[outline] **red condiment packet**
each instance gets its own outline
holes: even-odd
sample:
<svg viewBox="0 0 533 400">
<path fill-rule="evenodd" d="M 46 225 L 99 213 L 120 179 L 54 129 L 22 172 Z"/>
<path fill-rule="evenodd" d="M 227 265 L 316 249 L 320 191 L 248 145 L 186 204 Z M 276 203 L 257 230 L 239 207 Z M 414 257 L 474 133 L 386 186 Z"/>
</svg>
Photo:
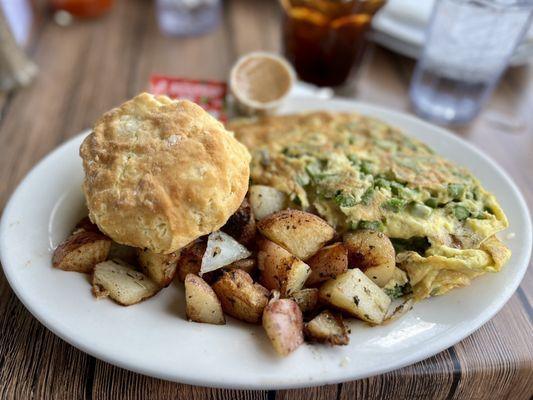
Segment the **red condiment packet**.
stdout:
<svg viewBox="0 0 533 400">
<path fill-rule="evenodd" d="M 173 77 L 161 75 L 152 75 L 150 78 L 150 93 L 157 95 L 166 95 L 172 98 L 187 99 L 198 104 L 216 118 L 223 122 L 227 122 L 227 116 L 225 104 L 227 89 L 226 83 L 212 80 L 197 80 Z"/>
</svg>

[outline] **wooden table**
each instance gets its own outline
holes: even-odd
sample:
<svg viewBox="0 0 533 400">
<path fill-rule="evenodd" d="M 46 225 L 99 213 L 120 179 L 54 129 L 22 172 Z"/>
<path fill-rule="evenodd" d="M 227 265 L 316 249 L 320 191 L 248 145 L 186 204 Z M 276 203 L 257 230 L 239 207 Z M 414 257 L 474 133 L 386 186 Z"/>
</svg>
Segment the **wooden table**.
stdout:
<svg viewBox="0 0 533 400">
<path fill-rule="evenodd" d="M 100 114 L 146 88 L 149 75 L 155 72 L 195 78 L 225 79 L 235 58 L 248 51 L 261 49 L 277 51 L 279 47 L 279 16 L 275 1 L 226 0 L 223 24 L 213 33 L 199 38 L 183 39 L 164 38 L 159 33 L 153 15 L 153 1 L 123 0 L 104 18 L 63 28 L 55 25 L 47 15 L 39 14 L 30 53 L 41 69 L 38 78 L 29 88 L 0 97 L 0 207 L 4 206 L 11 192 L 36 161 L 65 140 L 91 125 Z M 165 399 L 173 398 L 310 399 L 529 399 L 533 394 L 533 358 L 532 319 L 533 273 L 530 269 L 520 288 L 498 315 L 475 333 L 457 345 L 429 359 L 409 367 L 380 376 L 353 382 L 303 390 L 273 391 L 240 391 L 209 389 L 167 382 L 132 373 L 94 359 L 60 340 L 37 322 L 17 299 L 2 275 L 0 284 L 0 398 L 28 399 L 32 398 Z M 509 71 L 499 86 L 490 105 L 475 123 L 458 131 L 459 135 L 474 143 L 500 163 L 510 174 L 526 196 L 529 206 L 533 205 L 533 67 L 522 67 Z M 407 90 L 413 62 L 381 48 L 373 48 L 357 82 L 357 92 L 350 95 L 362 100 L 409 112 Z"/>
</svg>

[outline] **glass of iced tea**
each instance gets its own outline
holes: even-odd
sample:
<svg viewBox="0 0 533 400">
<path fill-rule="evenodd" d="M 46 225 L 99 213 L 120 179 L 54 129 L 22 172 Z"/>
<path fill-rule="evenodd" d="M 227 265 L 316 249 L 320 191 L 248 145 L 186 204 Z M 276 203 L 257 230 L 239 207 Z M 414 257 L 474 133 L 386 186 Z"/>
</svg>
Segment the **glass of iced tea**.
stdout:
<svg viewBox="0 0 533 400">
<path fill-rule="evenodd" d="M 334 87 L 342 85 L 355 70 L 360 63 L 366 47 L 366 35 L 370 27 L 371 21 L 376 12 L 385 4 L 386 0 L 280 0 L 283 10 L 283 46 L 285 55 L 292 63 L 300 79 L 321 86 Z"/>
</svg>

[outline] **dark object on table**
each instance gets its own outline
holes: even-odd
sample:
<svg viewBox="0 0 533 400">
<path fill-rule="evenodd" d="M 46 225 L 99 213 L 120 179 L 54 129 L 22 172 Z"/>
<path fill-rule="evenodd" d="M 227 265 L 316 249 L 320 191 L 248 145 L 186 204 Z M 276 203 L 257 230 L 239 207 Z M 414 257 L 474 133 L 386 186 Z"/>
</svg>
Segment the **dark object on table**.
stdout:
<svg viewBox="0 0 533 400">
<path fill-rule="evenodd" d="M 285 55 L 293 64 L 300 79 L 321 86 L 329 86 L 333 87 L 341 85 L 346 81 L 350 74 L 360 63 L 366 47 L 366 34 L 370 26 L 373 16 L 384 4 L 386 0 L 353 0 L 347 1 L 323 0 L 279 0 L 284 10 L 283 33 L 283 43 Z"/>
</svg>

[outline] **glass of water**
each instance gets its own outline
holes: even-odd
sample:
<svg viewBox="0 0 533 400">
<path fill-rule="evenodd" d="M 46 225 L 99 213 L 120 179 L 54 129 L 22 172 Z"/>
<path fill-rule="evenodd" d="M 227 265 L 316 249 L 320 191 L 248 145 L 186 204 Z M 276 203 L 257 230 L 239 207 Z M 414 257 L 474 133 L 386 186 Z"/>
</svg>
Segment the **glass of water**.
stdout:
<svg viewBox="0 0 533 400">
<path fill-rule="evenodd" d="M 533 6 L 533 0 L 437 0 L 433 10 L 430 24 L 426 33 L 426 43 L 423 53 L 418 62 L 410 85 L 410 98 L 415 112 L 423 117 L 442 124 L 460 124 L 469 122 L 476 116 L 492 92 L 518 44 L 526 32 L 531 21 Z"/>
<path fill-rule="evenodd" d="M 220 21 L 222 4 L 220 0 L 157 0 L 156 4 L 157 10 L 157 17 L 160 30 L 165 34 L 171 36 L 191 36 L 200 35 L 210 31 L 217 27 Z"/>
</svg>

